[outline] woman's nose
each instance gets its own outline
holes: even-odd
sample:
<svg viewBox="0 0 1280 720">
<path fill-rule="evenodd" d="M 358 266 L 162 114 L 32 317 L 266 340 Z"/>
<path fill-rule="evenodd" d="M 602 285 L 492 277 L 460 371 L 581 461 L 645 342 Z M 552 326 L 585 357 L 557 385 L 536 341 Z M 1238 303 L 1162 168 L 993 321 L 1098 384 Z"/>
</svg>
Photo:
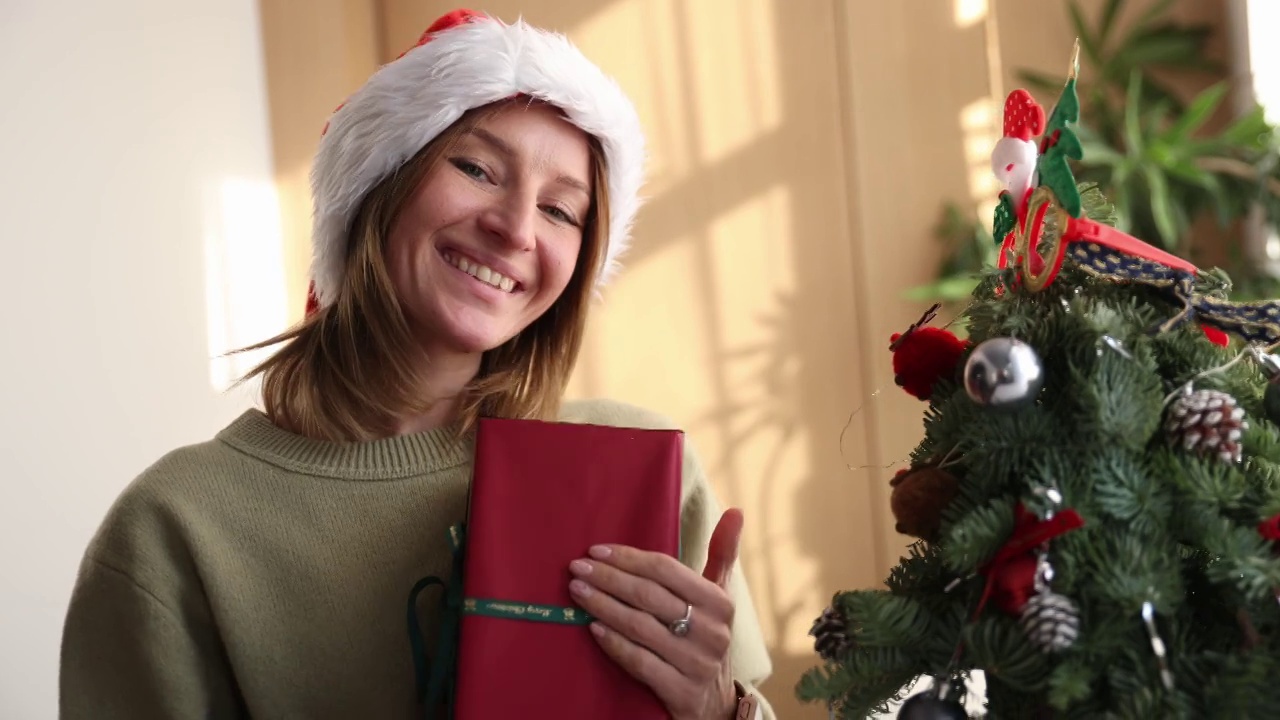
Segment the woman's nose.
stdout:
<svg viewBox="0 0 1280 720">
<path fill-rule="evenodd" d="M 482 229 L 496 236 L 513 249 L 520 250 L 533 249 L 535 242 L 535 226 L 538 211 L 536 200 L 523 194 L 513 192 L 497 201 L 483 212 L 480 219 Z"/>
</svg>

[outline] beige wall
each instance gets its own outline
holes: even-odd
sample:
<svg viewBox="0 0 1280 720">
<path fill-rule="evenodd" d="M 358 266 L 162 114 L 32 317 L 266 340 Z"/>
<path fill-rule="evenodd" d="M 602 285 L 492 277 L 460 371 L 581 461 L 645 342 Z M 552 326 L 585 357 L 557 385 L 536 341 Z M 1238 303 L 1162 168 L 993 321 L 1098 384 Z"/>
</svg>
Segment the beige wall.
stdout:
<svg viewBox="0 0 1280 720">
<path fill-rule="evenodd" d="M 273 236 L 272 162 L 257 8 L 252 0 L 85 0 L 55 3 L 0 1 L 0 137 L 4 138 L 0 177 L 0 291 L 5 309 L 0 361 L 0 612 L 0 719 L 51 720 L 57 717 L 58 660 L 63 620 L 84 549 L 117 495 L 139 473 L 175 447 L 207 440 L 253 402 L 252 387 L 224 394 L 225 367 L 210 357 L 225 352 L 238 337 L 229 323 L 245 305 L 270 326 L 284 323 L 278 238 Z"/>
<path fill-rule="evenodd" d="M 374 4 L 368 0 L 265 0 L 259 3 L 270 106 L 276 187 L 280 198 L 283 245 L 291 271 L 285 279 L 292 317 L 300 318 L 304 311 L 307 286 L 306 270 L 310 253 L 310 162 L 326 119 L 346 95 L 371 75 L 379 65 L 380 21 Z"/>
<path fill-rule="evenodd" d="M 595 315 L 572 395 L 616 397 L 656 409 L 680 420 L 704 459 L 723 500 L 744 508 L 749 518 L 742 556 L 773 652 L 777 674 L 765 689 L 784 718 L 826 717 L 819 708 L 802 708 L 791 700 L 794 682 L 814 660 L 806 629 L 837 589 L 878 585 L 907 545 L 887 512 L 887 480 L 919 438 L 921 405 L 893 386 L 887 338 L 916 319 L 924 307 L 897 300 L 903 289 L 932 278 L 938 250 L 930 234 L 944 200 L 966 202 L 989 213 L 997 191 L 987 161 L 999 133 L 1000 104 L 1018 66 L 1065 72 L 1072 37 L 1063 4 L 1053 1 L 920 0 L 865 2 L 841 0 L 492 0 L 483 8 L 510 21 L 518 17 L 566 32 L 633 96 L 652 144 L 651 181 L 626 270 Z M 324 116 L 364 77 L 372 38 L 380 62 L 392 59 L 453 3 L 417 0 L 341 1 L 263 0 L 275 120 L 282 182 L 297 182 Z M 320 53 L 305 77 L 297 78 L 297 52 Z M 846 432 L 843 455 L 838 441 L 850 412 L 865 404 Z M 298 270 L 305 269 L 305 241 L 296 240 Z M 1103 1 L 1089 0 L 1084 7 L 1095 14 Z M 305 4 L 310 20 L 294 24 Z"/>
</svg>

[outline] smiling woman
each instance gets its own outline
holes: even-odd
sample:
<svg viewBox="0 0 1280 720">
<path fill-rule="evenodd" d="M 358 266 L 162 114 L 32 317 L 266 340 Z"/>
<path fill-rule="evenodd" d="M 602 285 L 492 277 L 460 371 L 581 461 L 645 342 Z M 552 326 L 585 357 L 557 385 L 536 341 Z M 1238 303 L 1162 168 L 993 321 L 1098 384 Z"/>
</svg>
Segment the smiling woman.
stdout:
<svg viewBox="0 0 1280 720">
<path fill-rule="evenodd" d="M 208 442 L 178 449 L 144 472 L 116 502 L 87 551 L 65 623 L 62 675 L 62 717 L 409 717 L 423 713 L 405 636 L 404 601 L 420 577 L 448 575 L 452 561 L 444 530 L 465 521 L 477 420 L 482 417 L 529 418 L 636 428 L 670 427 L 662 416 L 617 402 L 560 402 L 579 351 L 591 298 L 617 270 L 638 204 L 645 141 L 629 99 L 562 36 L 460 10 L 437 21 L 411 50 L 382 68 L 333 115 L 322 137 L 313 172 L 314 252 L 307 316 L 296 328 L 250 348 L 275 350 L 249 377 L 261 377 L 264 411 L 250 410 Z M 684 448 L 679 559 L 621 545 L 599 548 L 566 569 L 565 588 L 590 616 L 601 658 L 643 682 L 676 720 L 774 717 L 754 689 L 772 670 L 737 554 L 744 520 L 738 510 L 722 512 L 692 448 Z M 430 628 L 444 612 L 438 606 L 420 613 Z"/>
<path fill-rule="evenodd" d="M 528 328 L 530 343 L 541 334 L 567 353 L 570 366 L 580 344 L 580 327 L 554 327 L 562 318 L 583 317 L 591 287 L 588 277 L 597 266 L 605 239 L 598 225 L 600 199 L 593 202 L 590 188 L 604 162 L 596 144 L 551 106 L 509 101 L 490 110 L 445 150 L 445 161 L 429 171 L 390 229 L 386 251 L 392 284 L 416 336 L 429 339 L 426 355 L 437 359 L 456 354 L 472 354 L 507 344 Z M 567 312 L 543 315 L 563 294 Z"/>
<path fill-rule="evenodd" d="M 602 219 L 609 218 L 608 181 L 600 142 L 571 124 L 556 107 L 526 98 L 499 101 L 470 110 L 371 190 L 354 216 L 344 272 L 349 280 L 338 287 L 331 304 L 323 309 L 314 295 L 308 321 L 282 335 L 252 346 L 254 350 L 286 343 L 278 353 L 254 370 L 263 377 L 265 410 L 286 428 L 335 441 L 366 439 L 432 427 L 455 417 L 464 434 L 480 415 L 554 418 L 582 341 L 587 310 L 608 240 Z M 357 384 L 339 380 L 355 376 L 375 379 Z"/>
</svg>

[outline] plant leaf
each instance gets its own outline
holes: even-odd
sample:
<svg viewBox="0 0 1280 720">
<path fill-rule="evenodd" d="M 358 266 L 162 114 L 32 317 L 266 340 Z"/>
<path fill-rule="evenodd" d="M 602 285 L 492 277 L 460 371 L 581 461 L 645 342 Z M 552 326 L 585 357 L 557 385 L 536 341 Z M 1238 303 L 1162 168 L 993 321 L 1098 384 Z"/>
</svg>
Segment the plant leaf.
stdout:
<svg viewBox="0 0 1280 720">
<path fill-rule="evenodd" d="M 1155 20 L 1168 11 L 1174 0 L 1159 0 L 1159 2 L 1153 3 L 1135 24 L 1135 28 L 1139 29 Z"/>
<path fill-rule="evenodd" d="M 1124 139 L 1126 146 L 1126 153 L 1131 157 L 1136 157 L 1142 153 L 1143 145 L 1143 138 L 1141 132 L 1141 122 L 1140 100 L 1142 83 L 1141 76 L 1135 69 L 1130 75 L 1129 80 L 1124 118 Z"/>
<path fill-rule="evenodd" d="M 1217 139 L 1221 142 L 1229 145 L 1242 146 L 1262 150 L 1268 146 L 1276 130 L 1267 122 L 1261 107 L 1256 107 L 1240 118 L 1223 131 Z"/>
<path fill-rule="evenodd" d="M 1115 166 L 1124 160 L 1125 156 L 1120 152 L 1106 144 L 1098 141 L 1082 141 L 1081 145 L 1084 156 L 1080 163 L 1089 166 Z"/>
<path fill-rule="evenodd" d="M 1152 216 L 1164 247 L 1173 247 L 1179 240 L 1178 224 L 1171 210 L 1168 180 L 1158 167 L 1149 164 L 1143 166 L 1142 170 L 1149 188 Z"/>
<path fill-rule="evenodd" d="M 1114 25 L 1114 21 L 1118 10 L 1122 0 L 1108 0 L 1101 17 L 1099 25 L 1099 36 L 1098 40 L 1100 45 L 1104 45 L 1109 36 Z"/>
<path fill-rule="evenodd" d="M 1095 65 L 1101 65 L 1101 58 L 1098 45 L 1085 23 L 1082 12 L 1076 0 L 1070 0 L 1068 7 L 1071 21 L 1075 32 L 1080 42 L 1081 48 L 1089 62 Z"/>
<path fill-rule="evenodd" d="M 970 296 L 980 279 L 972 273 L 965 273 L 952 276 L 940 278 L 935 282 L 910 288 L 903 292 L 902 298 L 911 301 L 937 301 L 946 302 L 960 300 Z"/>
<path fill-rule="evenodd" d="M 1203 56 L 1202 50 L 1209 33 L 1207 26 L 1190 27 L 1167 24 L 1133 32 L 1116 56 L 1117 60 L 1122 60 L 1127 68 L 1140 68 L 1147 65 L 1160 65 L 1185 69 L 1209 70 L 1214 64 Z"/>
<path fill-rule="evenodd" d="M 1165 138 L 1172 142 L 1184 140 L 1201 127 L 1218 108 L 1228 89 L 1226 81 L 1214 84 L 1196 96 L 1188 106 L 1183 114 L 1165 134 Z"/>
<path fill-rule="evenodd" d="M 1127 232 L 1132 224 L 1132 210 L 1129 198 L 1129 191 L 1124 180 L 1127 174 L 1127 168 L 1118 168 L 1116 176 L 1113 180 L 1113 185 L 1110 193 L 1115 211 L 1116 220 L 1115 227 L 1120 230 Z"/>
<path fill-rule="evenodd" d="M 1149 131 L 1148 136 L 1158 136 L 1159 130 L 1166 125 L 1166 120 L 1173 111 L 1173 101 L 1169 98 L 1162 98 L 1151 102 L 1144 102 L 1143 105 L 1147 108 L 1144 114 L 1145 124 Z"/>
<path fill-rule="evenodd" d="M 1176 158 L 1164 165 L 1169 174 L 1206 190 L 1221 189 L 1220 184 L 1212 173 L 1198 166 L 1186 158 Z"/>
</svg>

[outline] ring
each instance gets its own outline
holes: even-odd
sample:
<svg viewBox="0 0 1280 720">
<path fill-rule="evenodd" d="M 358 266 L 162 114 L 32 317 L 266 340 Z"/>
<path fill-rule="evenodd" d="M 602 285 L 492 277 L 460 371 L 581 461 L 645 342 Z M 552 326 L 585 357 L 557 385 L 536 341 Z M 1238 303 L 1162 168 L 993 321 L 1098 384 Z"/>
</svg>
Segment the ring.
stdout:
<svg viewBox="0 0 1280 720">
<path fill-rule="evenodd" d="M 680 637 L 688 636 L 691 626 L 691 618 L 693 610 L 692 604 L 687 604 L 686 612 L 684 617 L 673 622 L 668 626 L 673 635 Z"/>
</svg>

